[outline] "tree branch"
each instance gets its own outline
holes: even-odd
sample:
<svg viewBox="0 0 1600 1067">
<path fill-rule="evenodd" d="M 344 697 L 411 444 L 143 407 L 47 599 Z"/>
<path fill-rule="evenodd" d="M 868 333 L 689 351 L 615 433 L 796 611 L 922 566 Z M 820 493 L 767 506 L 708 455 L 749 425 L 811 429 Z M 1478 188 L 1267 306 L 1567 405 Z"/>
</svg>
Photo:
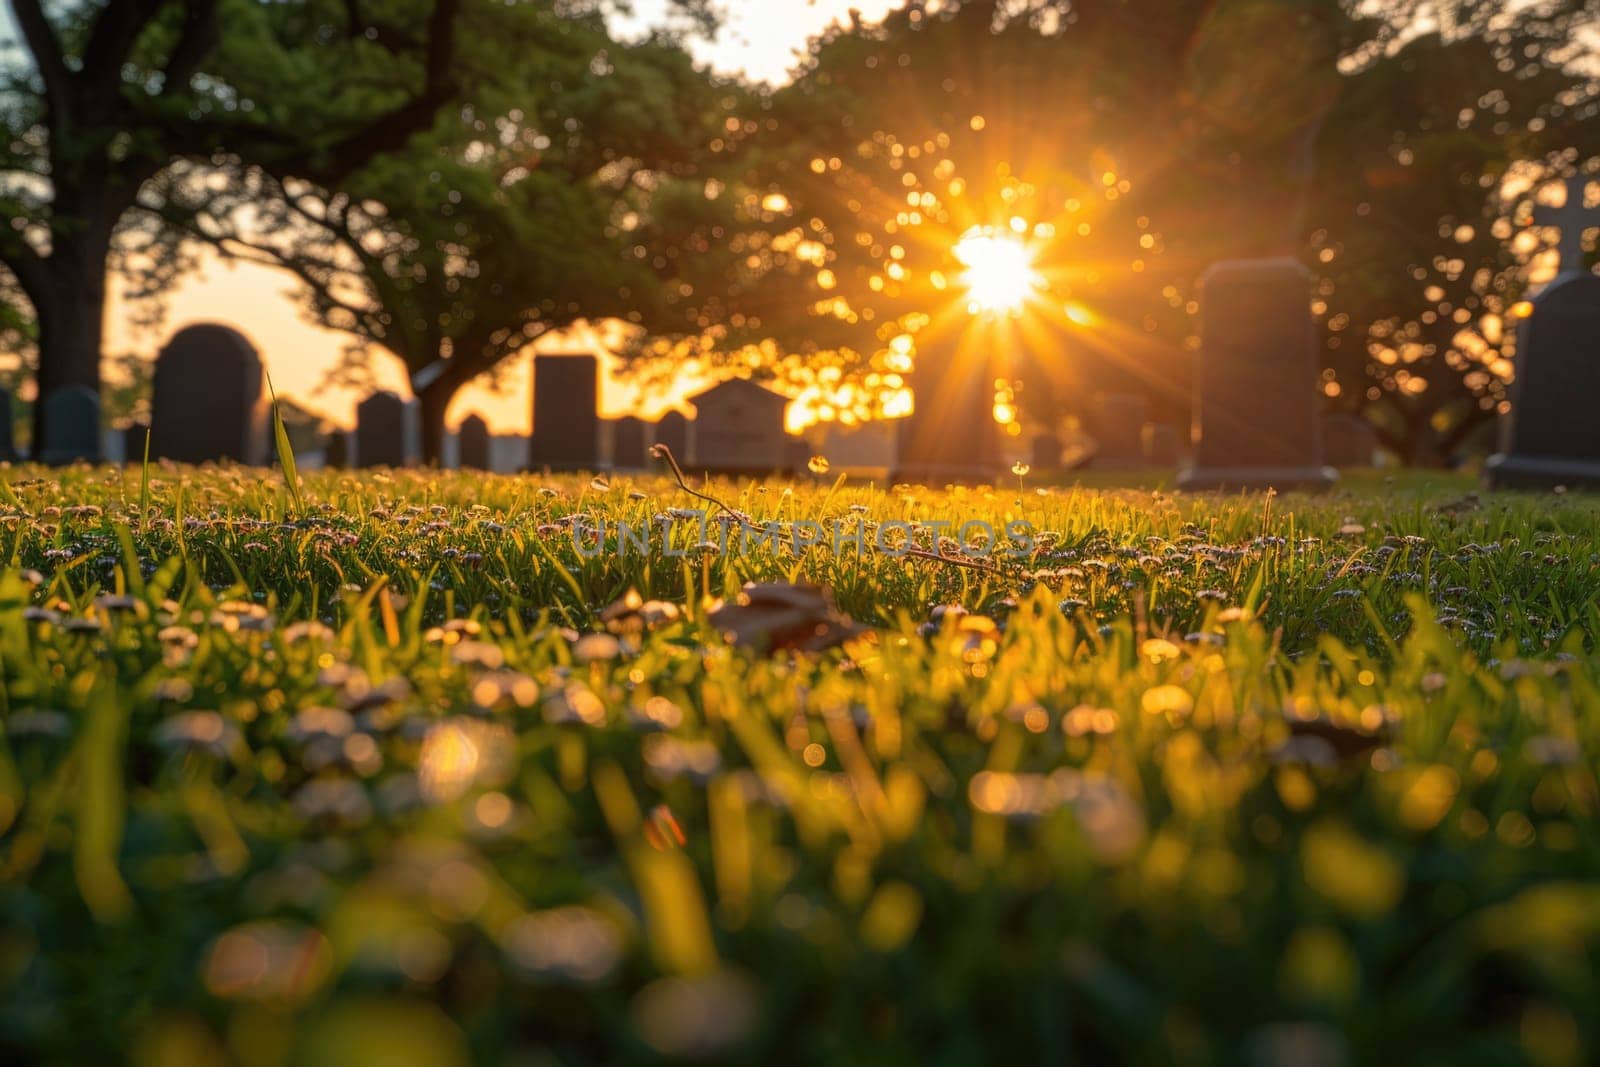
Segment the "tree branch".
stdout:
<svg viewBox="0 0 1600 1067">
<path fill-rule="evenodd" d="M 171 95 L 174 85 L 186 86 L 192 76 L 217 43 L 218 31 L 217 14 L 218 0 L 191 0 L 187 3 L 183 27 L 163 69 L 162 95 Z"/>
<path fill-rule="evenodd" d="M 123 64 L 143 30 L 157 16 L 162 0 L 109 0 L 93 24 L 83 51 L 81 77 L 91 84 L 100 98 L 96 102 L 104 105 L 110 101 L 121 84 Z"/>
<path fill-rule="evenodd" d="M 403 147 L 413 134 L 430 125 L 437 110 L 454 93 L 455 83 L 452 68 L 456 22 L 461 0 L 435 0 L 429 26 L 424 86 L 416 96 L 331 146 L 281 160 L 273 169 L 278 173 L 309 177 L 326 186 L 334 186 L 376 156 Z"/>
<path fill-rule="evenodd" d="M 58 118 L 70 110 L 69 105 L 71 74 L 65 63 L 59 42 L 42 8 L 40 0 L 9 0 L 16 21 L 36 65 L 44 85 L 46 101 L 50 111 Z"/>
</svg>

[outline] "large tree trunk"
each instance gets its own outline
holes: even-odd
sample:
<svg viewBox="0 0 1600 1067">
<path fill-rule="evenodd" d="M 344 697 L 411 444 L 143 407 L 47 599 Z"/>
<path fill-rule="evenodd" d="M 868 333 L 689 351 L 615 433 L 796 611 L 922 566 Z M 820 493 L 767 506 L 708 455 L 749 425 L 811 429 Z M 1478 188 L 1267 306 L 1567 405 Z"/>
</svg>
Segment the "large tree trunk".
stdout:
<svg viewBox="0 0 1600 1067">
<path fill-rule="evenodd" d="M 426 466 L 443 466 L 443 448 L 446 431 L 446 412 L 453 398 L 463 383 L 456 374 L 445 373 L 421 388 L 413 387 L 420 409 L 422 460 Z"/>
<path fill-rule="evenodd" d="M 82 386 L 100 396 L 109 235 L 81 234 L 71 245 L 56 248 L 45 264 L 46 285 L 28 295 L 36 313 L 38 333 L 37 395 L 34 408 L 33 454 L 36 459 L 48 451 L 57 460 L 80 458 L 99 460 L 100 454 L 98 426 L 92 436 L 82 435 L 84 441 L 93 440 L 93 450 L 73 447 L 69 456 L 62 451 L 68 442 L 81 436 L 70 428 L 49 426 L 47 400 L 59 389 Z"/>
</svg>

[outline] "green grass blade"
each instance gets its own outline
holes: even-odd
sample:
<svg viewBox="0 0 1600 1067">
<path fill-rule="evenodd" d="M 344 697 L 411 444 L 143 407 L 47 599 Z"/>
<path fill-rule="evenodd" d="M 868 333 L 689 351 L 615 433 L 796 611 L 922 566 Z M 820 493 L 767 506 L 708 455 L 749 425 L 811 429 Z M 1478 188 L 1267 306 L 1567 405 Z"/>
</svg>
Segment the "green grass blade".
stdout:
<svg viewBox="0 0 1600 1067">
<path fill-rule="evenodd" d="M 269 373 L 266 376 L 273 409 L 273 426 L 278 460 L 292 501 L 297 514 L 303 515 L 305 510 L 298 477 L 295 459 Z"/>
</svg>

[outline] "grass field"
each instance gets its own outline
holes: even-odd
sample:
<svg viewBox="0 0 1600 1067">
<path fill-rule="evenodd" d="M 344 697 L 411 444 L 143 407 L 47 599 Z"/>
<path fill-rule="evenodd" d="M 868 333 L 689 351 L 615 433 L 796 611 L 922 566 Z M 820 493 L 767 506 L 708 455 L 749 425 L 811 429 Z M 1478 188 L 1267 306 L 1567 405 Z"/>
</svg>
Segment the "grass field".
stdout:
<svg viewBox="0 0 1600 1067">
<path fill-rule="evenodd" d="M 994 490 L 875 489 L 836 482 L 680 485 L 668 478 L 498 477 L 409 472 L 309 475 L 300 499 L 260 471 L 10 469 L 0 474 L 0 1043 L 14 1058 L 195 1063 L 753 1061 L 930 1062 L 1023 1061 L 1579 1063 L 1600 1057 L 1600 658 L 1600 506 L 1582 495 L 1479 496 L 1465 479 L 1364 476 L 1321 498 L 1046 487 L 1025 476 Z M 1026 529 L 1027 552 L 982 554 L 897 523 Z M 864 531 L 859 543 L 795 545 L 806 524 Z M 617 523 L 655 530 L 646 552 L 616 540 Z M 753 546 L 719 534 L 778 530 Z"/>
</svg>

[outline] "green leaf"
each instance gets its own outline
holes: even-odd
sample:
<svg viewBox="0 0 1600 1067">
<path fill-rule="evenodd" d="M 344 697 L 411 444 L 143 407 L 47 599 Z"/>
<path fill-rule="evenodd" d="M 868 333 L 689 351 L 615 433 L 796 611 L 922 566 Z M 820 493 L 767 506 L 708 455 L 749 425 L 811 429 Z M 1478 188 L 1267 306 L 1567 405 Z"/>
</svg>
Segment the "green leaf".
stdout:
<svg viewBox="0 0 1600 1067">
<path fill-rule="evenodd" d="M 272 403 L 275 442 L 280 467 L 297 514 L 304 514 L 305 509 L 292 447 L 281 414 L 279 406 L 269 373 L 266 373 L 267 381 Z"/>
</svg>

